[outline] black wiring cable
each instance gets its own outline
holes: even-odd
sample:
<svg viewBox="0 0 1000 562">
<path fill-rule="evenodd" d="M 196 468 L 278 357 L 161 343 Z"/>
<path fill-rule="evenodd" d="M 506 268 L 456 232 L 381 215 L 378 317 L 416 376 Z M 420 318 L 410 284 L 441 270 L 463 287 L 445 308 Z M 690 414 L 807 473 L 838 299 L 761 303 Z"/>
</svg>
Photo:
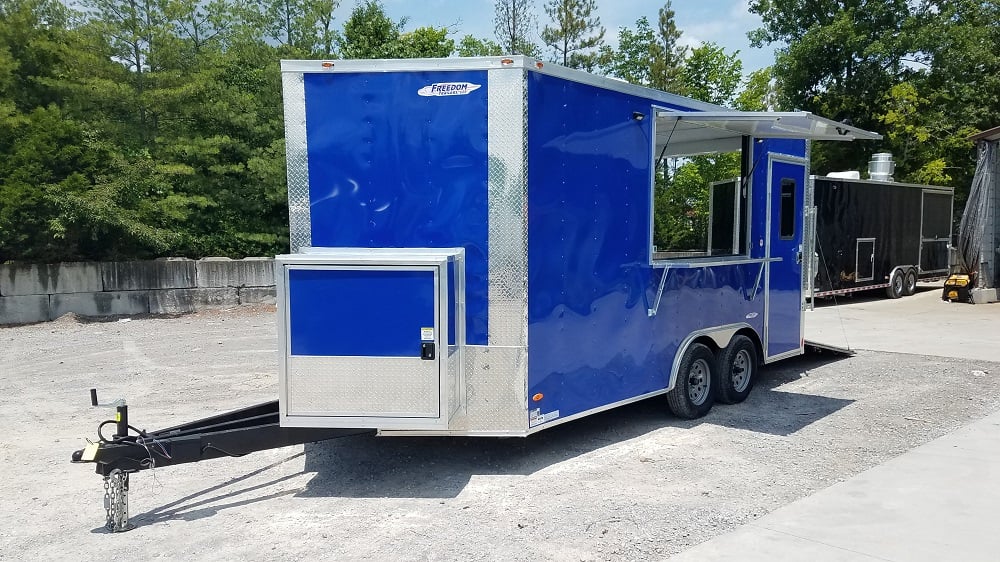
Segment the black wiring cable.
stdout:
<svg viewBox="0 0 1000 562">
<path fill-rule="evenodd" d="M 245 453 L 237 454 L 231 453 L 212 444 L 208 443 L 202 448 L 201 452 L 204 453 L 206 450 L 213 449 L 222 453 L 227 456 L 236 458 L 244 456 L 249 453 Z"/>
</svg>

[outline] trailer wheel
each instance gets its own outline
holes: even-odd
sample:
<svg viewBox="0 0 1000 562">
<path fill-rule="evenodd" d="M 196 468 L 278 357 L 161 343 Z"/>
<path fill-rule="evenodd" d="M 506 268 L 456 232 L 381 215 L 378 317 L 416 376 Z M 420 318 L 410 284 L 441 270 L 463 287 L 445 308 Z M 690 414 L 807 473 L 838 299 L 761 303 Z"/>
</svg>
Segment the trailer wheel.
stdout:
<svg viewBox="0 0 1000 562">
<path fill-rule="evenodd" d="M 916 291 L 917 279 L 917 275 L 915 270 L 911 269 L 907 271 L 905 276 L 903 294 L 905 296 L 912 296 Z"/>
<path fill-rule="evenodd" d="M 886 289 L 886 294 L 889 299 L 897 299 L 904 295 L 903 291 L 905 287 L 904 273 L 897 268 L 893 273 L 888 287 Z"/>
<path fill-rule="evenodd" d="M 708 413 L 715 401 L 716 389 L 714 372 L 717 370 L 715 354 L 706 346 L 699 343 L 693 343 L 687 349 L 681 362 L 674 388 L 666 395 L 669 408 L 674 415 L 687 419 L 693 419 L 701 417 Z"/>
<path fill-rule="evenodd" d="M 717 358 L 717 379 L 716 384 L 718 401 L 727 404 L 735 404 L 744 401 L 749 395 L 754 384 L 759 366 L 757 350 L 754 344 L 748 337 L 741 335 L 733 336 L 731 341 L 727 347 L 719 351 Z"/>
</svg>

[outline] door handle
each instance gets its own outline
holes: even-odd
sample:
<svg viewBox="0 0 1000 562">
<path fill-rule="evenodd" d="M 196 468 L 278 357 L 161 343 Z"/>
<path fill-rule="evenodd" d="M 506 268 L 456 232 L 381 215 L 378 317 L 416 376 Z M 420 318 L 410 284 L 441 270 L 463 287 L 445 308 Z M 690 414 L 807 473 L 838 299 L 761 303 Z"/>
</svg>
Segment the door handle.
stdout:
<svg viewBox="0 0 1000 562">
<path fill-rule="evenodd" d="M 432 342 L 423 342 L 421 345 L 421 360 L 434 360 L 436 355 L 435 351 L 435 344 Z"/>
</svg>

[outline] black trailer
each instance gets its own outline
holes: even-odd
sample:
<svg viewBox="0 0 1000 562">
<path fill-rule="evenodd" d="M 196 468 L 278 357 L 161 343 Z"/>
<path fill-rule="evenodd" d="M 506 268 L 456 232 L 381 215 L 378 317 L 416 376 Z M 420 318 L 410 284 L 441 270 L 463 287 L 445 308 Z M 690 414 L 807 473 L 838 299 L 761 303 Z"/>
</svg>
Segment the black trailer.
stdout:
<svg viewBox="0 0 1000 562">
<path fill-rule="evenodd" d="M 949 248 L 951 240 L 954 188 L 892 182 L 812 176 L 814 226 L 813 273 L 807 277 L 814 282 L 807 292 L 815 298 L 884 288 L 888 297 L 897 298 L 914 294 L 918 280 L 928 281 L 946 278 L 949 271 Z"/>
</svg>

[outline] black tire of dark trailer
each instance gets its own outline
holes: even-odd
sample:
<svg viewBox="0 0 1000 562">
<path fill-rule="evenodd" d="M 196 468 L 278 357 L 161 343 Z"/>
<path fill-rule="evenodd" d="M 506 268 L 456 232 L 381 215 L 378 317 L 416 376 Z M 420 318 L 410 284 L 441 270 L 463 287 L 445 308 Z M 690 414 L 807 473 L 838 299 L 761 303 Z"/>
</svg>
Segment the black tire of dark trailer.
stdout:
<svg viewBox="0 0 1000 562">
<path fill-rule="evenodd" d="M 903 271 L 899 269 L 895 269 L 892 274 L 888 287 L 886 289 L 886 294 L 889 299 L 898 299 L 904 295 L 905 275 Z"/>
<path fill-rule="evenodd" d="M 673 414 L 681 418 L 688 419 L 700 418 L 709 412 L 713 405 L 716 397 L 715 373 L 718 369 L 715 355 L 706 345 L 698 343 L 692 343 L 685 352 L 679 367 L 674 387 L 666 395 L 668 407 Z"/>
<path fill-rule="evenodd" d="M 742 335 L 735 335 L 727 347 L 718 351 L 717 358 L 716 397 L 719 402 L 726 404 L 735 404 L 744 401 L 749 395 L 755 382 L 759 368 L 759 361 L 756 347 L 750 338 Z"/>
<path fill-rule="evenodd" d="M 910 296 L 914 295 L 916 291 L 917 279 L 917 272 L 913 269 L 909 269 L 906 273 L 904 281 L 904 285 L 903 296 Z"/>
</svg>

